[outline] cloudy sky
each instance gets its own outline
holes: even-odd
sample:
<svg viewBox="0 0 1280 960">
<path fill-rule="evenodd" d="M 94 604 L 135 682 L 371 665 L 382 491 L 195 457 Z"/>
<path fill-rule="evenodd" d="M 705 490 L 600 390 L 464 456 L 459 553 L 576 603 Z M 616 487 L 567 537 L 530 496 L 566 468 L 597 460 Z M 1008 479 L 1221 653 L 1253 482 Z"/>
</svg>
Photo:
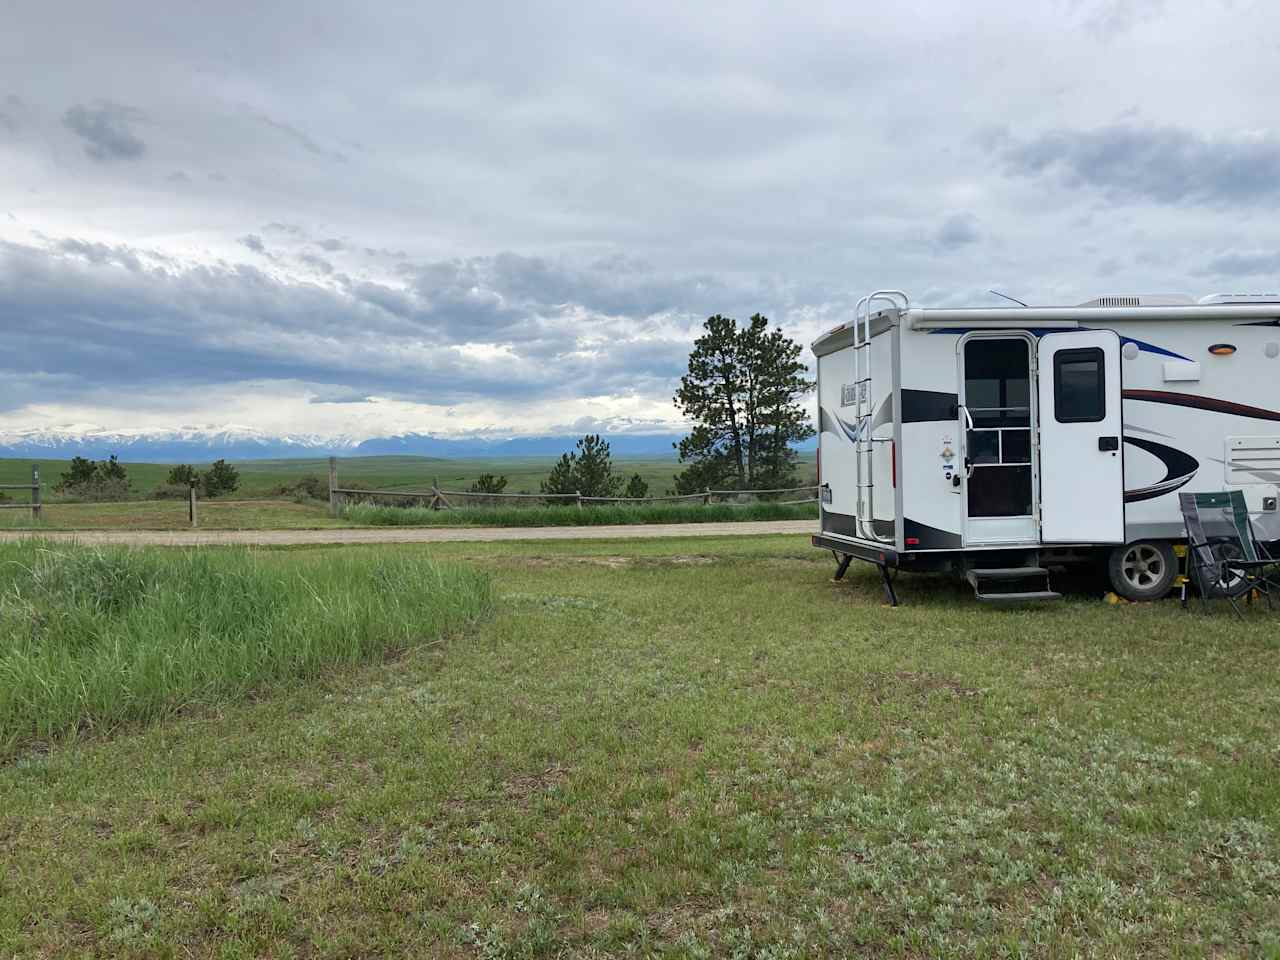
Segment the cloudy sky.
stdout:
<svg viewBox="0 0 1280 960">
<path fill-rule="evenodd" d="M 268 431 L 368 436 L 404 432 L 529 434 L 593 426 L 644 433 L 678 423 L 670 398 L 698 326 L 708 313 L 765 313 L 807 343 L 871 287 L 903 287 L 923 304 L 987 303 L 991 286 L 1033 303 L 1077 302 L 1103 293 L 1253 291 L 1280 287 L 1280 113 L 1280 7 L 1260 1 L 1101 0 L 944 4 L 546 4 L 225 3 L 6 3 L 0 39 L 0 429 L 81 424 L 121 430 L 237 423 Z"/>
</svg>

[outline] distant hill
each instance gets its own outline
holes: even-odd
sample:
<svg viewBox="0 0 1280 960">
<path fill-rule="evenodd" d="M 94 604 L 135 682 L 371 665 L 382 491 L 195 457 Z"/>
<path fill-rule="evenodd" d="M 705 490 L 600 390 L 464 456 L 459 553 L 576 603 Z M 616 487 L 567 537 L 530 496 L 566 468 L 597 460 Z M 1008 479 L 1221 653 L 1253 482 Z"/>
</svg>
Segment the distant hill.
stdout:
<svg viewBox="0 0 1280 960">
<path fill-rule="evenodd" d="M 116 454 L 122 461 L 147 463 L 206 462 L 220 458 L 234 460 L 283 459 L 336 455 L 346 456 L 408 455 L 447 458 L 553 457 L 573 448 L 578 436 L 554 436 L 501 438 L 473 437 L 443 438 L 421 433 L 357 440 L 351 438 L 310 435 L 272 436 L 248 428 L 230 427 L 211 430 L 194 429 L 129 433 L 69 429 L 0 431 L 0 457 L 62 459 L 79 456 L 97 459 Z M 606 436 L 616 457 L 669 456 L 679 435 L 640 435 L 621 434 Z"/>
</svg>

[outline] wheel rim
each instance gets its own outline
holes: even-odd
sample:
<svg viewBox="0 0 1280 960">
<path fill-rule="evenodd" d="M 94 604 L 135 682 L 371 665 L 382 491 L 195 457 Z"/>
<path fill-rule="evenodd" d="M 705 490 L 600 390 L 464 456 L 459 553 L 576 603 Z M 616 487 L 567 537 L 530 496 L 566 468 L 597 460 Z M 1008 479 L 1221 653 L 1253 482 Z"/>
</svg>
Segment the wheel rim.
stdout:
<svg viewBox="0 0 1280 960">
<path fill-rule="evenodd" d="M 1148 544 L 1137 544 L 1130 547 L 1123 556 L 1121 566 L 1122 576 L 1129 586 L 1138 590 L 1148 590 L 1160 584 L 1167 573 L 1166 560 L 1161 551 Z"/>
</svg>

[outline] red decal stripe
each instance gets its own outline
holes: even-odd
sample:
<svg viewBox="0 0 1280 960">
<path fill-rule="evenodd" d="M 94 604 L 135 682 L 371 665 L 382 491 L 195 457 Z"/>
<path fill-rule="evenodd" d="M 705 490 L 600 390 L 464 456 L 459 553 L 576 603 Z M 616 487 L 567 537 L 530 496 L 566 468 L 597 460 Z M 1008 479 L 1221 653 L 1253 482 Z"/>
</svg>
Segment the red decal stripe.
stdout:
<svg viewBox="0 0 1280 960">
<path fill-rule="evenodd" d="M 1219 399 L 1177 392 L 1134 389 L 1122 391 L 1122 398 L 1168 404 L 1257 419 L 1280 421 L 1280 412 Z"/>
</svg>

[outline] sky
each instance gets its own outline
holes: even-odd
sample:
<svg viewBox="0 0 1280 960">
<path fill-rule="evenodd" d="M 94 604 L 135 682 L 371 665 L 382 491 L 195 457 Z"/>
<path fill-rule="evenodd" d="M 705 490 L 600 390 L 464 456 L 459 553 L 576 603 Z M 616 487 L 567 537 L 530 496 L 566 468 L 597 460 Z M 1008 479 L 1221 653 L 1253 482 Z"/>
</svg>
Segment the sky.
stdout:
<svg viewBox="0 0 1280 960">
<path fill-rule="evenodd" d="M 682 427 L 672 396 L 701 323 L 714 312 L 744 319 L 760 311 L 805 345 L 849 316 L 855 299 L 874 288 L 902 287 L 921 305 L 985 305 L 993 288 L 1034 304 L 1077 303 L 1102 294 L 1256 292 L 1280 289 L 1280 112 L 1280 7 L 1265 2 L 1146 0 L 861 4 L 627 3 L 41 3 L 9 1 L 0 33 L 0 429 L 148 430 L 239 425 L 273 434 L 340 436 L 668 432 Z"/>
</svg>

